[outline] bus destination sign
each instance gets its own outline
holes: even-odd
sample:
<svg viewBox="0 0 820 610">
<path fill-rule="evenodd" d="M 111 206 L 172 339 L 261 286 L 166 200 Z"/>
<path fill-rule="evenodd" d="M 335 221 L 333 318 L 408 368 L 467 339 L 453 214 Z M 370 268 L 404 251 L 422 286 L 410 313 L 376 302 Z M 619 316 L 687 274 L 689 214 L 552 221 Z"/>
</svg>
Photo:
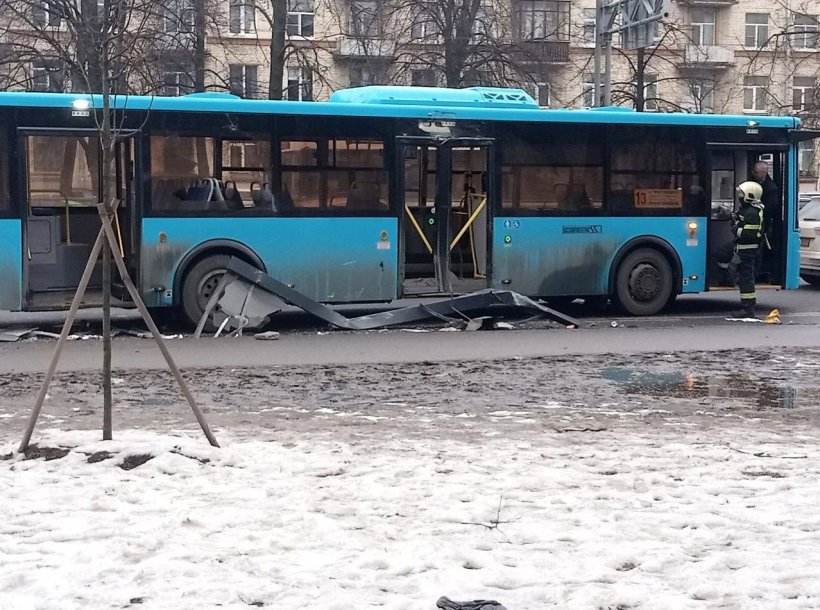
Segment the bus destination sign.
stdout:
<svg viewBox="0 0 820 610">
<path fill-rule="evenodd" d="M 647 209 L 651 208 L 658 209 L 677 209 L 682 208 L 682 191 L 679 189 L 635 189 L 634 194 L 634 207 L 637 209 Z"/>
</svg>

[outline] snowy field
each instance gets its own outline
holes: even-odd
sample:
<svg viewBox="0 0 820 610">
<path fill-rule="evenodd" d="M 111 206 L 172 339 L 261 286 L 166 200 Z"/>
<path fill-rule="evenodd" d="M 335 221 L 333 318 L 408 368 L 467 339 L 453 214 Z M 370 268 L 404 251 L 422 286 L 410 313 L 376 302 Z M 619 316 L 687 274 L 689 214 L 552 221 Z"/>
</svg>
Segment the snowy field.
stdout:
<svg viewBox="0 0 820 610">
<path fill-rule="evenodd" d="M 404 402 L 365 404 L 364 396 L 378 396 L 377 385 L 327 384 L 325 394 L 259 399 L 253 404 L 240 392 L 231 421 L 212 404 L 207 410 L 223 448 L 212 449 L 191 425 L 180 426 L 163 412 L 146 424 L 138 417 L 147 407 L 119 405 L 114 442 L 100 443 L 97 430 L 59 431 L 87 422 L 74 406 L 60 412 L 53 396 L 33 439 L 40 448 L 63 449 L 33 460 L 16 453 L 24 410 L 19 394 L 30 379 L 6 380 L 0 402 L 0 565 L 0 606 L 3 610 L 144 608 L 191 609 L 268 607 L 283 610 L 435 609 L 435 599 L 496 599 L 510 610 L 563 609 L 761 609 L 820 608 L 820 448 L 814 402 L 787 411 L 743 406 L 745 399 L 706 391 L 687 398 L 637 394 L 619 381 L 603 383 L 600 365 L 590 362 L 576 370 L 548 368 L 555 382 L 536 397 L 535 372 L 505 406 L 488 386 L 460 409 L 437 408 L 430 396 L 463 391 L 454 365 L 440 365 L 425 387 L 391 380 Z M 570 404 L 545 400 L 561 376 L 589 381 Z M 801 368 L 816 374 L 817 362 L 781 360 L 770 366 L 772 376 Z M 89 386 L 62 378 L 61 404 L 83 397 Z M 710 364 L 702 361 L 686 379 L 693 392 L 701 386 L 697 372 Z M 504 363 L 499 370 L 516 374 L 533 363 Z M 615 398 L 603 404 L 595 396 L 610 385 Z M 361 399 L 354 409 L 342 407 L 353 392 Z M 353 379 L 357 371 L 334 369 L 334 376 Z M 312 372 L 318 387 L 327 379 L 325 369 Z M 679 371 L 681 364 L 672 358 L 663 371 Z M 177 401 L 179 419 L 191 419 Z M 250 373 L 260 388 L 266 376 Z"/>
</svg>

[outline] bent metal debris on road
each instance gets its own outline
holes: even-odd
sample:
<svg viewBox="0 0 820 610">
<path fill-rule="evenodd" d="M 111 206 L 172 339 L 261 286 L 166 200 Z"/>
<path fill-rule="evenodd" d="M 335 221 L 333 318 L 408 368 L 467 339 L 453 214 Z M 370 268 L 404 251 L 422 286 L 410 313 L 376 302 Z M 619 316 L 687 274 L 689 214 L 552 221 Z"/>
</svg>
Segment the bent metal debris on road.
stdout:
<svg viewBox="0 0 820 610">
<path fill-rule="evenodd" d="M 195 337 L 200 335 L 216 309 L 222 319 L 217 335 L 228 325 L 239 328 L 259 326 L 271 315 L 281 309 L 281 301 L 300 308 L 338 328 L 353 330 L 367 330 L 402 324 L 432 318 L 444 319 L 449 322 L 452 316 L 465 317 L 465 312 L 501 305 L 518 307 L 535 311 L 545 317 L 563 324 L 568 328 L 578 328 L 579 321 L 516 292 L 487 289 L 438 301 L 352 318 L 348 318 L 329 307 L 317 302 L 238 258 L 232 257 L 224 274 L 209 300 L 196 330 Z"/>
</svg>

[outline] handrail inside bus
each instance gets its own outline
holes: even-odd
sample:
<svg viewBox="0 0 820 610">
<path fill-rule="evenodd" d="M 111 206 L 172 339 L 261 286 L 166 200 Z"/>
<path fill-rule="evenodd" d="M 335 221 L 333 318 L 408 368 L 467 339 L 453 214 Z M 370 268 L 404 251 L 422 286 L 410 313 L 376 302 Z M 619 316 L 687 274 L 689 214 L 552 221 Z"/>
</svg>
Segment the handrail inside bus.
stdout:
<svg viewBox="0 0 820 610">
<path fill-rule="evenodd" d="M 418 235 L 419 235 L 427 250 L 431 254 L 433 254 L 433 250 L 431 245 L 424 234 L 420 226 L 413 215 L 409 205 L 405 204 L 405 210 Z"/>
<path fill-rule="evenodd" d="M 465 224 L 452 241 L 450 245 L 450 251 L 452 251 L 466 232 L 469 230 L 482 210 L 483 210 L 487 203 L 487 196 L 484 195 L 480 203 L 470 216 Z"/>
</svg>

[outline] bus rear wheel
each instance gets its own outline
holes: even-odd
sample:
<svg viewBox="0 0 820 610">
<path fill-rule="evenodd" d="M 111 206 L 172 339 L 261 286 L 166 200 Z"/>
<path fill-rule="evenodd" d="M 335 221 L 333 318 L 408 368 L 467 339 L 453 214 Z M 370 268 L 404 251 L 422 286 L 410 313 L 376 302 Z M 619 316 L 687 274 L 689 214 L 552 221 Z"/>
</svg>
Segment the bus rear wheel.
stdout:
<svg viewBox="0 0 820 610">
<path fill-rule="evenodd" d="M 628 314 L 639 316 L 648 316 L 659 312 L 669 303 L 673 293 L 674 274 L 668 261 L 659 251 L 648 248 L 640 248 L 628 254 L 621 263 L 617 271 L 614 297 L 620 307 Z"/>
<path fill-rule="evenodd" d="M 186 319 L 194 327 L 198 324 L 204 312 L 208 302 L 226 271 L 230 257 L 226 255 L 213 255 L 202 259 L 193 265 L 184 277 L 182 288 L 182 309 Z M 215 310 L 205 325 L 204 330 L 210 332 L 216 331 L 222 316 Z"/>
</svg>

